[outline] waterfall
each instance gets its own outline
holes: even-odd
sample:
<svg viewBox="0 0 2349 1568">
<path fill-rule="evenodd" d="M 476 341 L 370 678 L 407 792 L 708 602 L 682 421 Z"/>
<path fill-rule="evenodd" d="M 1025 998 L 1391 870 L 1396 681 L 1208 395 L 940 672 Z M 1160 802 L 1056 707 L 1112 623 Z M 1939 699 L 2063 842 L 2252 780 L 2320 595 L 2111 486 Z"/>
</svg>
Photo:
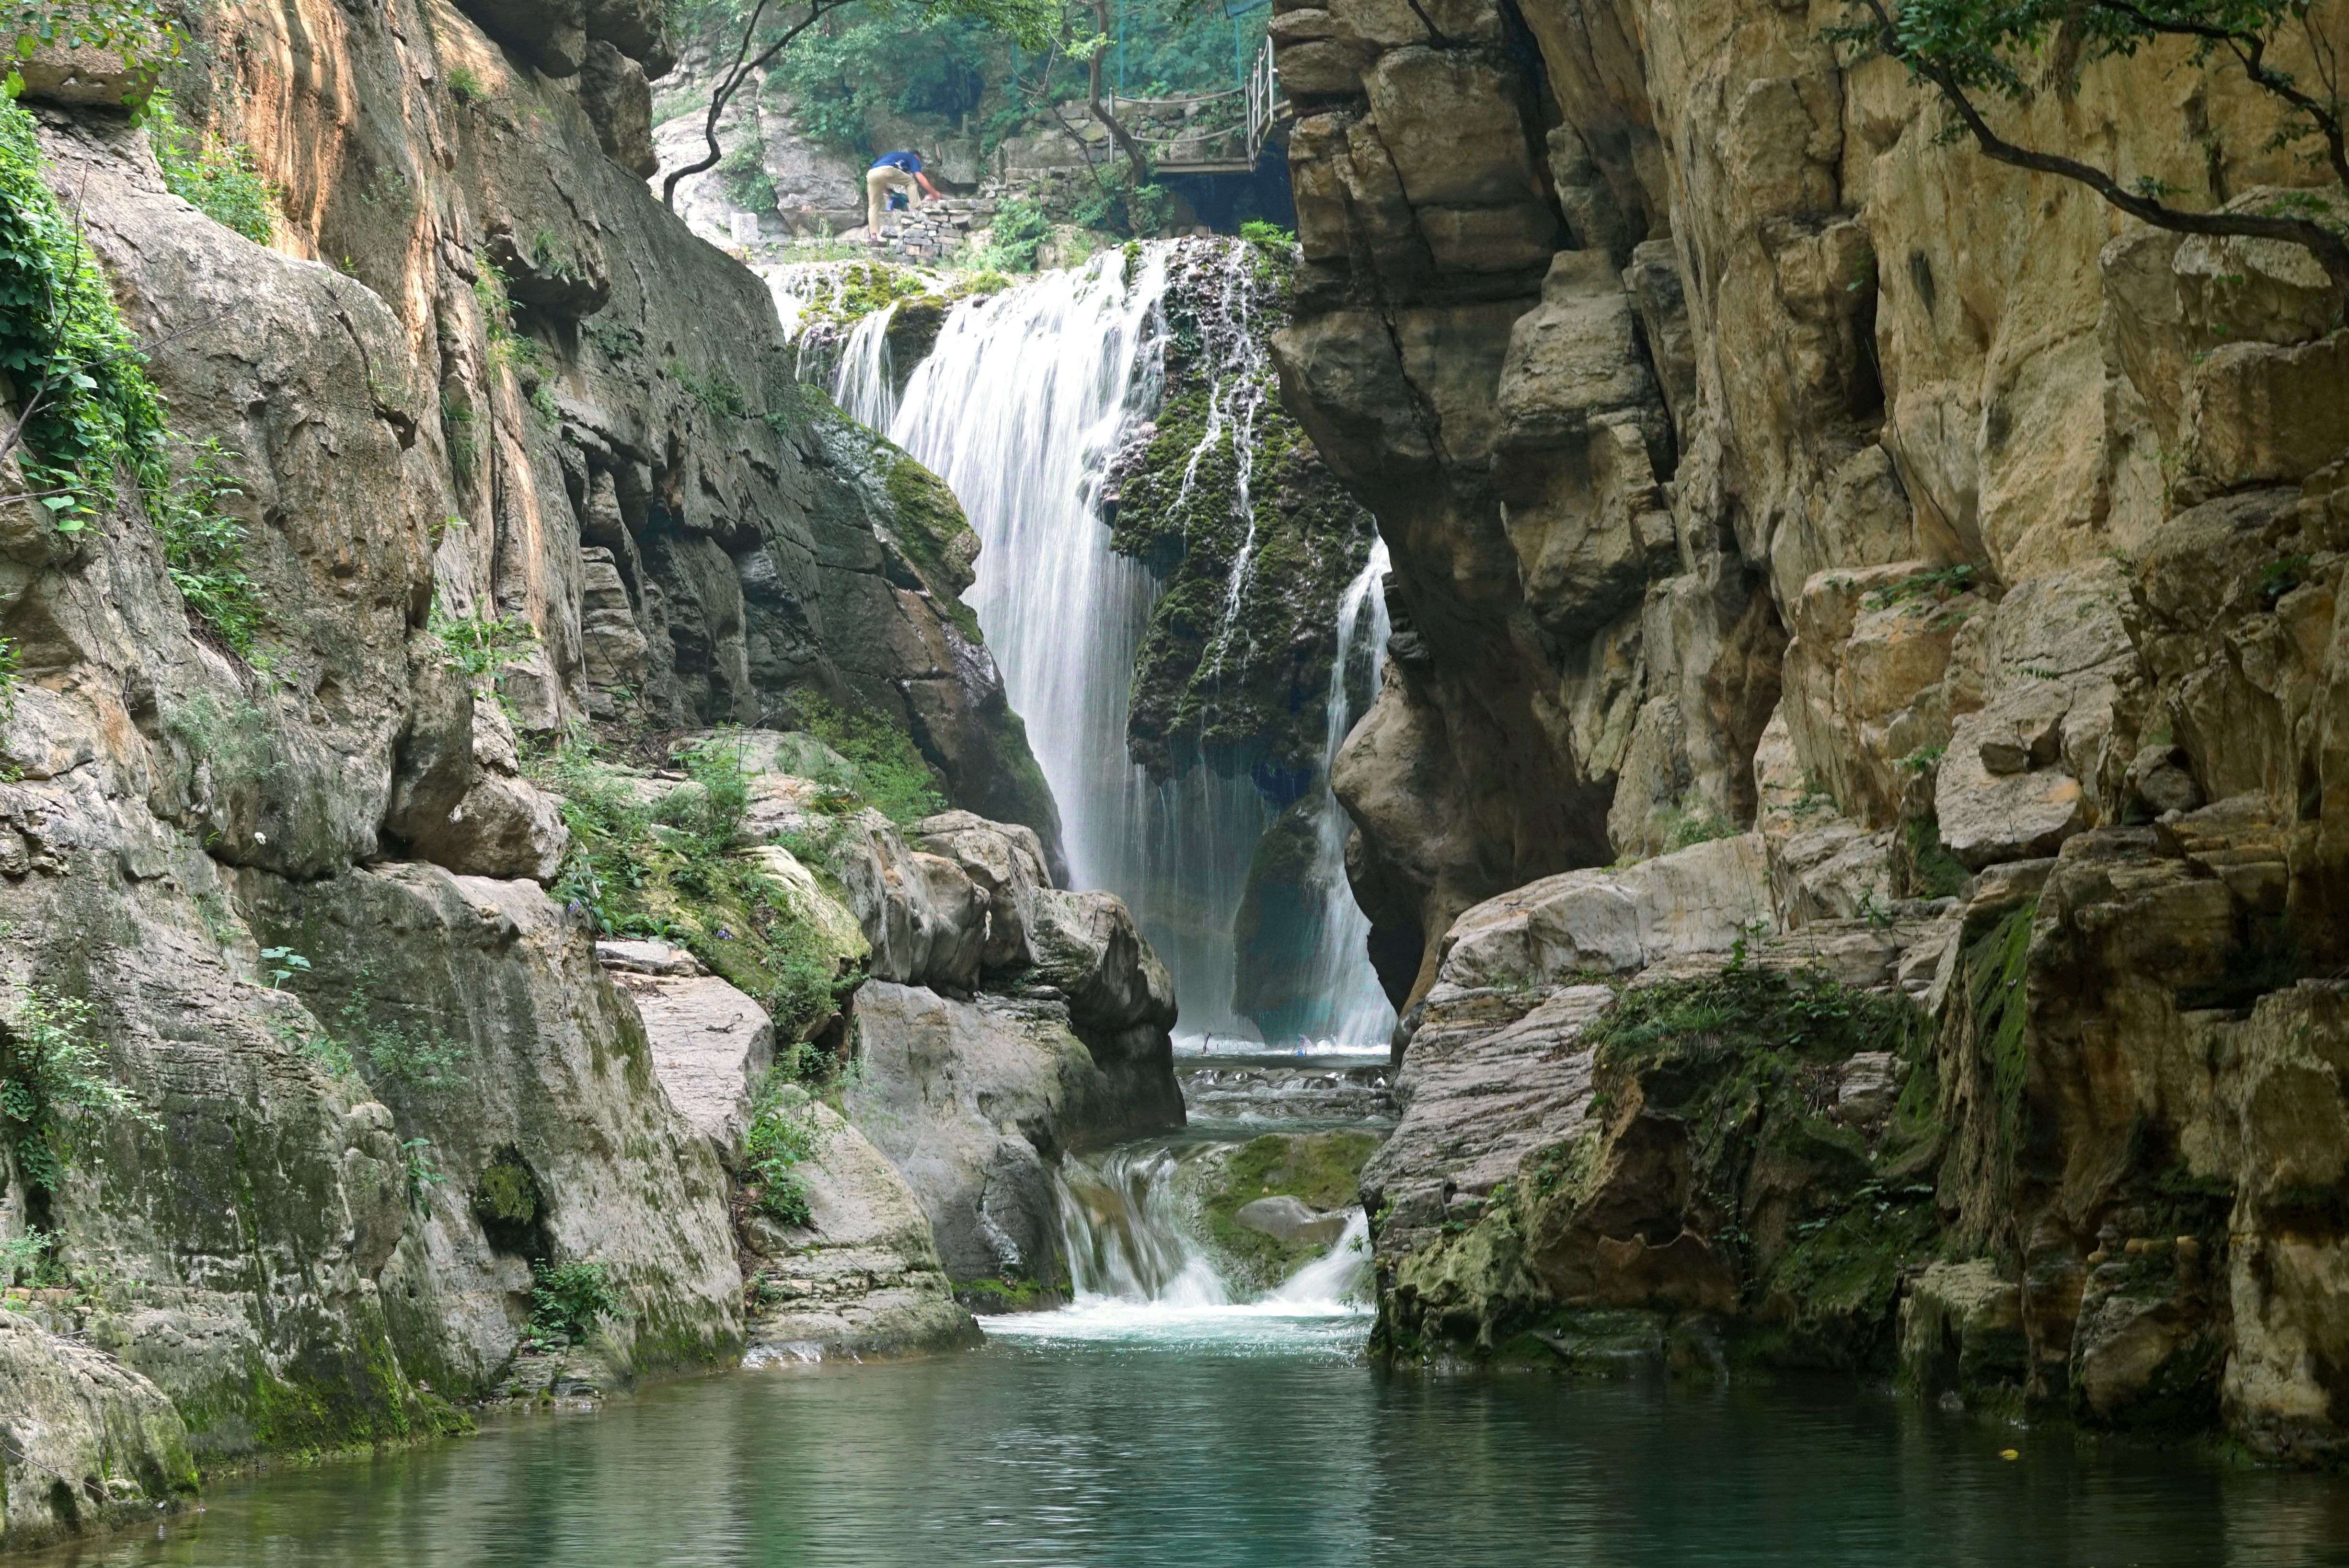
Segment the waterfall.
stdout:
<svg viewBox="0 0 2349 1568">
<path fill-rule="evenodd" d="M 1345 872 L 1344 849 L 1350 824 L 1329 783 L 1339 751 L 1358 718 L 1350 692 L 1362 689 L 1374 695 L 1391 629 L 1381 583 L 1390 565 L 1384 539 L 1374 539 L 1366 564 L 1340 597 L 1330 682 L 1314 859 L 1309 879 L 1320 896 L 1320 929 L 1311 954 L 1311 992 L 1330 998 L 1327 1036 L 1340 1046 L 1383 1041 L 1393 1028 L 1394 1012 L 1366 957 L 1370 921 L 1352 896 Z"/>
<path fill-rule="evenodd" d="M 818 264 L 772 269 L 768 277 L 785 321 L 815 320 L 801 337 L 801 377 L 825 376 L 843 410 L 887 435 L 948 483 L 982 542 L 969 601 L 1060 809 L 1071 885 L 1118 892 L 1174 977 L 1185 1034 L 1251 1036 L 1257 1028 L 1235 1010 L 1235 919 L 1247 888 L 1251 856 L 1279 809 L 1250 780 L 1197 765 L 1162 784 L 1131 758 L 1127 734 L 1133 671 L 1162 586 L 1144 566 L 1113 553 L 1101 509 L 1110 460 L 1129 448 L 1161 407 L 1174 242 L 1157 242 L 956 305 L 901 394 L 888 339 L 895 306 L 862 317 L 843 332 L 816 320 L 820 301 L 841 301 L 845 269 Z M 1327 764 L 1360 709 L 1349 697 L 1372 687 L 1385 641 L 1381 552 L 1347 589 L 1339 611 L 1312 867 L 1296 943 L 1318 943 L 1302 960 L 1325 1006 L 1305 1009 L 1309 1033 L 1355 1046 L 1382 1042 L 1392 1020 L 1366 957 L 1366 927 L 1342 876 L 1346 822 L 1327 792 Z M 1209 691 L 1251 658 L 1242 608 L 1259 565 L 1253 499 L 1258 427 L 1271 407 L 1271 373 L 1247 267 L 1235 253 L 1210 292 L 1186 281 L 1212 375 L 1204 432 L 1182 472 L 1186 496 L 1207 458 L 1230 442 L 1233 519 L 1241 534 L 1201 667 Z M 1182 253 L 1195 278 L 1205 251 Z"/>
<path fill-rule="evenodd" d="M 1064 1160 L 1058 1186 L 1062 1231 L 1078 1301 L 1106 1298 L 1189 1306 L 1220 1305 L 1229 1300 L 1228 1291 L 1208 1258 L 1184 1228 L 1181 1199 L 1174 1189 L 1175 1156 L 1164 1147 L 1132 1146 L 1109 1151 L 1092 1165 L 1073 1157 Z"/>
<path fill-rule="evenodd" d="M 896 410 L 894 362 L 887 335 L 897 310 L 896 301 L 857 320 L 842 349 L 833 389 L 833 400 L 851 417 L 873 430 L 889 433 Z"/>
<path fill-rule="evenodd" d="M 1177 1183 L 1183 1161 L 1205 1151 L 1195 1147 L 1181 1154 L 1163 1144 L 1138 1142 L 1092 1156 L 1065 1158 L 1057 1179 L 1063 1245 L 1071 1263 L 1076 1302 L 1066 1314 L 988 1319 L 990 1334 L 1052 1334 L 1055 1317 L 1071 1316 L 1113 1326 L 1132 1326 L 1171 1318 L 1199 1320 L 1360 1313 L 1369 1257 L 1366 1217 L 1359 1208 L 1350 1212 L 1345 1231 L 1330 1248 L 1256 1302 L 1237 1303 L 1194 1232 L 1196 1222 Z"/>
<path fill-rule="evenodd" d="M 1098 506 L 1103 466 L 1127 432 L 1158 406 L 1167 246 L 1150 244 L 1132 264 L 1112 252 L 1081 271 L 1046 274 L 1015 290 L 956 306 L 887 426 L 891 437 L 949 483 L 982 542 L 971 602 L 1060 807 L 1073 886 L 1119 892 L 1175 978 L 1185 1031 L 1241 1032 L 1231 1005 L 1234 963 L 1229 925 L 1245 884 L 1249 855 L 1271 815 L 1251 783 L 1197 768 L 1160 785 L 1129 758 L 1126 733 L 1132 670 L 1158 589 L 1143 566 L 1112 554 Z"/>
</svg>

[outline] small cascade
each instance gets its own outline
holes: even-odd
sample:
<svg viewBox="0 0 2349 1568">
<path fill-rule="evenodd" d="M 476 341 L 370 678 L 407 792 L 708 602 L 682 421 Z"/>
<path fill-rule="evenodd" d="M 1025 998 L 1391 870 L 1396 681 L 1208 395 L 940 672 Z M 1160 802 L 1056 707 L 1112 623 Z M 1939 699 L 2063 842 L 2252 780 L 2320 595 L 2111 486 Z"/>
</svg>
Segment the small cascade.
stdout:
<svg viewBox="0 0 2349 1568">
<path fill-rule="evenodd" d="M 1363 569 L 1348 587 L 1340 602 L 1329 696 L 1313 864 L 1309 876 L 1319 898 L 1321 929 L 1312 950 L 1308 993 L 1329 998 L 1327 1037 L 1347 1046 L 1383 1041 L 1394 1025 L 1394 1012 L 1366 957 L 1370 922 L 1351 893 L 1345 871 L 1344 850 L 1351 822 L 1333 794 L 1330 780 L 1339 751 L 1361 715 L 1351 693 L 1374 694 L 1391 629 L 1382 585 L 1390 562 L 1385 540 L 1375 539 Z"/>
<path fill-rule="evenodd" d="M 1204 434 L 1187 462 L 1182 491 L 1186 497 L 1193 488 L 1201 459 L 1227 437 L 1235 461 L 1230 511 L 1243 527 L 1243 536 L 1227 579 L 1222 619 L 1207 666 L 1218 680 L 1230 664 L 1240 610 L 1254 571 L 1257 539 L 1257 524 L 1252 489 L 1257 446 L 1256 423 L 1274 385 L 1265 345 L 1249 317 L 1250 290 L 1239 267 L 1226 267 L 1218 293 L 1216 317 L 1209 325 L 1217 360 Z"/>
<path fill-rule="evenodd" d="M 1356 1305 L 1363 1299 L 1371 1260 L 1365 1211 L 1359 1208 L 1351 1211 L 1345 1230 L 1326 1254 L 1305 1266 L 1269 1294 L 1268 1301 L 1301 1306 Z"/>
<path fill-rule="evenodd" d="M 887 335 L 898 309 L 896 301 L 857 320 L 842 348 L 832 391 L 835 402 L 847 415 L 876 431 L 889 432 L 897 407 L 893 357 Z"/>
<path fill-rule="evenodd" d="M 1162 1147 L 1131 1146 L 1108 1151 L 1092 1164 L 1073 1157 L 1064 1161 L 1058 1187 L 1062 1230 L 1079 1302 L 1105 1298 L 1189 1307 L 1222 1304 L 1229 1300 L 1228 1291 L 1204 1251 L 1186 1231 L 1174 1180 L 1177 1162 L 1173 1151 Z"/>
<path fill-rule="evenodd" d="M 993 1334 L 1053 1333 L 1053 1319 L 1073 1317 L 1131 1326 L 1170 1318 L 1191 1320 L 1352 1314 L 1362 1310 L 1362 1285 L 1369 1261 L 1366 1218 L 1359 1208 L 1350 1213 L 1345 1231 L 1330 1250 L 1257 1300 L 1237 1303 L 1194 1232 L 1197 1222 L 1179 1182 L 1183 1165 L 1207 1152 L 1207 1145 L 1178 1150 L 1160 1142 L 1128 1144 L 1090 1157 L 1070 1156 L 1062 1163 L 1057 1182 L 1064 1244 L 1072 1270 L 1075 1302 L 1064 1314 L 990 1317 L 987 1327 Z"/>
</svg>

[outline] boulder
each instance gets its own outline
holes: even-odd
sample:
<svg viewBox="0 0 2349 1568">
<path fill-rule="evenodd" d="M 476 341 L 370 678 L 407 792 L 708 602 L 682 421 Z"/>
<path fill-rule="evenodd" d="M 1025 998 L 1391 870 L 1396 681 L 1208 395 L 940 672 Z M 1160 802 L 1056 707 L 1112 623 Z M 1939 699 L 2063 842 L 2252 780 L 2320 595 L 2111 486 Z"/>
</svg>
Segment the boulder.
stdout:
<svg viewBox="0 0 2349 1568">
<path fill-rule="evenodd" d="M 1952 728 L 1936 775 L 1934 802 L 1942 845 L 1970 867 L 2049 855 L 2074 833 L 2114 820 L 2125 802 L 2147 686 L 2136 643 L 2137 611 L 2118 566 L 2105 562 L 2048 574 L 2015 587 L 1968 636 L 1951 670 Z"/>
<path fill-rule="evenodd" d="M 22 80 L 21 99 L 68 108 L 137 106 L 154 89 L 158 73 L 154 65 L 130 66 L 114 50 L 88 46 L 53 43 L 36 47 L 30 55 L 9 61 Z"/>
<path fill-rule="evenodd" d="M 879 980 L 965 991 L 975 988 L 987 940 L 988 897 L 952 859 L 907 847 L 901 837 L 874 813 L 842 835 L 845 842 L 831 850 L 826 862 L 841 881 L 871 948 L 871 972 Z"/>
<path fill-rule="evenodd" d="M 757 1002 L 725 981 L 711 975 L 672 972 L 647 974 L 608 955 L 609 943 L 598 943 L 598 960 L 612 975 L 616 985 L 634 1002 L 644 1026 L 654 1072 L 671 1106 L 707 1140 L 729 1168 L 740 1168 L 751 1096 L 775 1059 L 775 1032 L 771 1021 Z"/>
<path fill-rule="evenodd" d="M 1283 1241 L 1311 1243 L 1325 1246 L 1334 1243 L 1343 1233 L 1349 1220 L 1344 1214 L 1320 1212 L 1292 1195 L 1282 1194 L 1250 1201 L 1238 1207 L 1234 1217 L 1237 1224 Z"/>
<path fill-rule="evenodd" d="M 660 168 L 660 154 L 653 151 L 653 86 L 644 78 L 644 67 L 597 36 L 587 39 L 587 57 L 580 67 L 580 105 L 595 127 L 595 138 L 605 155 L 638 179 L 650 179 Z"/>
<path fill-rule="evenodd" d="M 688 950 L 663 940 L 599 938 L 595 943 L 596 961 L 605 971 L 653 976 L 687 978 L 705 975 L 709 972 Z"/>
<path fill-rule="evenodd" d="M 1986 1261 L 1933 1262 L 1907 1288 L 1899 1309 L 1899 1363 L 1903 1376 L 1923 1395 L 2020 1386 L 2028 1373 L 2028 1355 L 2022 1319 L 2019 1287 Z"/>
<path fill-rule="evenodd" d="M 647 79 L 659 79 L 674 67 L 678 56 L 668 36 L 661 8 L 651 0 L 585 0 L 583 21 L 589 39 L 607 43 L 639 67 Z"/>
<path fill-rule="evenodd" d="M 863 1069 L 844 1099 L 849 1116 L 900 1170 L 928 1216 L 947 1272 L 957 1282 L 993 1278 L 1032 1284 L 1048 1298 L 1069 1288 L 1050 1165 L 1069 1144 L 1180 1125 L 1181 1103 L 1168 1060 L 1159 1059 L 1154 1075 L 1112 1064 L 1107 1070 L 1070 1028 L 1066 1009 L 1055 1002 L 953 1001 L 931 992 L 875 980 L 859 991 L 855 1006 Z"/>
<path fill-rule="evenodd" d="M 993 823 L 959 810 L 926 818 L 916 826 L 918 847 L 952 860 L 987 896 L 987 933 L 981 954 L 982 971 L 990 975 L 1017 973 L 1037 963 L 1037 950 L 1030 932 L 1037 919 L 1037 897 L 1051 887 L 1040 838 L 1025 826 Z"/>
<path fill-rule="evenodd" d="M 62 1537 L 155 1517 L 158 1509 L 176 1506 L 196 1492 L 197 1477 L 181 1417 L 156 1384 L 88 1344 L 50 1332 L 25 1313 L 0 1310 L 0 1545 L 23 1550 Z"/>
<path fill-rule="evenodd" d="M 2338 390 L 2349 379 L 2349 328 L 2311 343 L 2286 348 L 2266 343 L 2230 343 L 2218 348 L 2195 368 L 2188 386 L 2185 438 L 2194 472 L 2228 487 L 2260 482 L 2295 482 L 2335 461 L 2349 446 L 2349 410 Z"/>
<path fill-rule="evenodd" d="M 1768 925 L 1773 907 L 1760 836 L 1746 834 L 1700 844 L 1619 871 L 1593 870 L 1562 873 L 1477 905 L 1462 915 L 1444 939 L 1442 981 L 1456 988 L 1555 984 L 1578 971 L 1627 974 L 1682 954 L 1725 951 L 1756 925 Z"/>
<path fill-rule="evenodd" d="M 812 1223 L 788 1231 L 755 1216 L 745 1228 L 751 1251 L 746 1363 L 819 1360 L 828 1356 L 863 1357 L 967 1347 L 981 1340 L 969 1314 L 956 1304 L 926 1213 L 905 1178 L 858 1130 L 821 1101 L 812 1101 L 799 1112 L 808 1123 L 812 1153 L 793 1168 L 806 1193 Z"/>
<path fill-rule="evenodd" d="M 571 840 L 556 801 L 518 776 L 478 771 L 460 801 L 438 821 L 411 822 L 410 844 L 415 852 L 460 875 L 551 883 L 559 873 Z"/>
<path fill-rule="evenodd" d="M 712 1140 L 678 1112 L 662 1087 L 639 1011 L 599 967 L 588 933 L 533 882 L 454 876 L 436 865 L 385 863 L 309 884 L 248 875 L 243 889 L 257 940 L 301 950 L 312 965 L 294 981 L 313 1015 L 329 1022 L 401 1138 L 427 1138 L 440 1181 L 420 1186 L 412 1220 L 400 1181 L 386 1181 L 391 1213 L 408 1223 L 391 1232 L 379 1279 L 383 1317 L 400 1366 L 448 1396 L 484 1387 L 512 1352 L 529 1317 L 527 1254 L 602 1264 L 626 1311 L 604 1324 L 602 1338 L 619 1366 L 725 1355 L 740 1344 L 742 1303 L 728 1203 L 731 1188 Z M 488 1224 L 477 1195 L 492 1165 L 524 1173 L 531 1214 Z M 728 1009 L 729 1028 L 756 1035 L 762 1020 L 744 998 Z M 707 987 L 706 980 L 646 977 L 647 983 Z"/>
<path fill-rule="evenodd" d="M 1172 1028 L 1176 1017 L 1173 979 L 1142 935 L 1122 898 L 1105 892 L 1073 892 L 1050 888 L 1036 890 L 1029 935 L 1035 956 L 1034 978 L 1057 989 L 1066 999 L 1071 1023 L 1081 1033 L 1112 1035 L 1139 1027 L 1164 1033 Z"/>
</svg>

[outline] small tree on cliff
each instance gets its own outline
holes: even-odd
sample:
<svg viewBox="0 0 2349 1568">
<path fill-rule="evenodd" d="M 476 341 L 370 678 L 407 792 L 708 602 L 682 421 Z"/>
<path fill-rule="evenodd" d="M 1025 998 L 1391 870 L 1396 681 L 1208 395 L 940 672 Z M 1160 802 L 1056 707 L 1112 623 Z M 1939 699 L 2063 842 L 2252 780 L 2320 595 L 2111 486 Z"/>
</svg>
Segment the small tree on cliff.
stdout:
<svg viewBox="0 0 2349 1568">
<path fill-rule="evenodd" d="M 160 67 L 181 58 L 187 36 L 179 23 L 152 0 L 0 0 L 0 26 L 7 27 L 9 45 L 5 71 L 5 95 L 13 99 L 26 88 L 21 65 L 44 49 L 91 48 L 118 55 L 129 73 L 146 86 L 127 95 L 132 102 L 143 102 Z"/>
<path fill-rule="evenodd" d="M 663 179 L 663 202 L 673 207 L 675 189 L 684 178 L 716 166 L 724 155 L 717 130 L 725 109 L 744 84 L 769 66 L 789 45 L 820 21 L 852 5 L 863 5 L 867 15 L 885 21 L 898 14 L 909 18 L 943 16 L 974 20 L 996 29 L 1021 47 L 1040 52 L 1050 45 L 1061 13 L 1052 0 L 722 0 L 717 8 L 720 46 L 715 60 L 719 67 L 704 124 L 706 152 L 700 160 L 672 171 Z M 731 40 L 730 57 L 722 45 Z"/>
<path fill-rule="evenodd" d="M 2171 39 L 2190 42 L 2197 63 L 2237 69 L 2285 109 L 2273 146 L 2317 146 L 2305 156 L 2349 186 L 2337 57 L 2305 0 L 1857 0 L 1853 21 L 1827 32 L 1835 42 L 1892 57 L 1939 93 L 1956 116 L 1951 137 L 1971 136 L 1984 155 L 2016 167 L 2060 176 L 2089 187 L 2113 206 L 2150 224 L 2183 233 L 2279 239 L 2308 248 L 2344 294 L 2349 294 L 2349 213 L 2313 192 L 2295 193 L 2254 213 L 2198 212 L 2172 204 L 2178 192 L 2151 177 L 2123 183 L 2102 169 L 2063 153 L 2020 145 L 1992 129 L 1981 106 L 1987 98 L 2018 101 L 2048 86 L 2068 94 L 2089 62 L 2131 56 Z M 2275 49 L 2295 38 L 2305 45 L 2313 80 L 2306 81 L 2274 62 Z"/>
</svg>

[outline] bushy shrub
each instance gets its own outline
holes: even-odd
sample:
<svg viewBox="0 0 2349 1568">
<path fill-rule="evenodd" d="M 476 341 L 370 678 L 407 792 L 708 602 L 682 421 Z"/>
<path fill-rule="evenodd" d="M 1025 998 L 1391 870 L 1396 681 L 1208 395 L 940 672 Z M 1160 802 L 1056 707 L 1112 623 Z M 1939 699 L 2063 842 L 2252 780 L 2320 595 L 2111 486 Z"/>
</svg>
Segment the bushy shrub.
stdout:
<svg viewBox="0 0 2349 1568">
<path fill-rule="evenodd" d="M 620 1303 L 605 1265 L 593 1261 L 563 1264 L 533 1263 L 532 1337 L 542 1347 L 557 1347 L 583 1343 L 596 1323 L 617 1314 Z"/>
<path fill-rule="evenodd" d="M 1027 198 L 1007 198 L 996 208 L 992 226 L 992 241 L 986 263 L 995 270 L 1016 273 L 1032 273 L 1037 269 L 1039 247 L 1049 232 L 1049 221 L 1041 202 Z"/>
<path fill-rule="evenodd" d="M 746 1145 L 746 1172 L 753 1206 L 759 1212 L 787 1225 L 806 1226 L 813 1222 L 807 1190 L 793 1167 L 814 1155 L 814 1128 L 809 1108 L 812 1101 L 809 1092 L 779 1070 L 771 1070 L 754 1098 Z"/>
<path fill-rule="evenodd" d="M 78 534 L 114 502 L 117 470 L 132 474 L 143 509 L 163 539 L 168 568 L 189 607 L 240 657 L 251 655 L 260 619 L 257 596 L 243 565 L 243 528 L 220 504 L 237 490 L 221 466 L 231 454 L 213 442 L 191 443 L 172 436 L 157 390 L 143 370 L 141 349 L 121 321 L 102 269 L 75 223 L 58 206 L 43 176 L 31 118 L 13 102 L 0 101 L 0 369 L 12 381 L 22 423 L 16 457 L 25 486 L 18 497 L 45 510 L 59 534 Z"/>
<path fill-rule="evenodd" d="M 178 119 L 168 94 L 158 93 L 150 102 L 146 119 L 149 135 L 166 189 L 198 208 L 209 217 L 254 242 L 266 244 L 274 232 L 279 192 L 259 175 L 249 148 L 193 129 Z"/>
</svg>

